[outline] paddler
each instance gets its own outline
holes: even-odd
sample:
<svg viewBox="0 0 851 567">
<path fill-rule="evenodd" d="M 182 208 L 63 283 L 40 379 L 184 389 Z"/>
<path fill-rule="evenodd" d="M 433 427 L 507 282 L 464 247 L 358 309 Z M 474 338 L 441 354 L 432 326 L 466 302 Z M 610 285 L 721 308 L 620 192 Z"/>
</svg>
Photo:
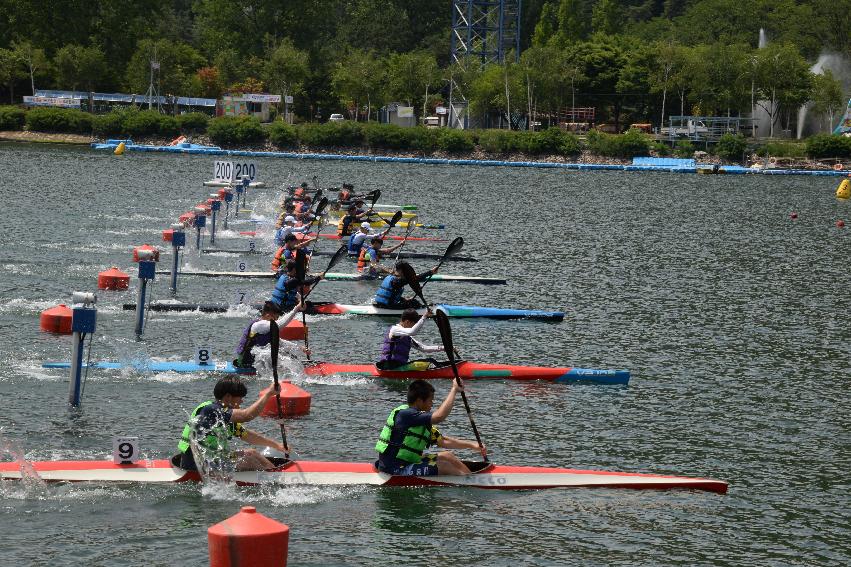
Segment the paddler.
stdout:
<svg viewBox="0 0 851 567">
<path fill-rule="evenodd" d="M 304 249 L 309 261 L 311 251 L 306 247 L 317 240 L 318 236 L 312 238 L 299 240 L 295 234 L 288 234 L 284 240 L 284 244 L 275 253 L 271 266 L 271 270 L 278 272 L 281 268 L 287 262 L 295 259 L 296 254 L 299 249 Z"/>
<path fill-rule="evenodd" d="M 284 453 L 288 452 L 289 448 L 278 442 L 243 427 L 242 424 L 252 420 L 257 417 L 265 406 L 268 398 L 276 392 L 275 383 L 264 392 L 252 405 L 245 409 L 240 407 L 247 393 L 246 385 L 237 377 L 225 377 L 218 381 L 213 392 L 215 400 L 209 400 L 196 407 L 192 412 L 189 420 L 184 427 L 178 449 L 181 455 L 179 466 L 186 470 L 198 470 L 190 442 L 194 436 L 207 461 L 233 460 L 237 471 L 254 470 L 262 470 L 274 468 L 274 464 L 252 448 L 235 451 L 229 448 L 230 438 L 237 437 L 252 445 L 268 446 Z"/>
<path fill-rule="evenodd" d="M 420 307 L 420 304 L 415 297 L 409 298 L 403 298 L 404 289 L 407 284 L 400 267 L 408 262 L 401 261 L 396 263 L 394 273 L 385 277 L 376 293 L 372 303 L 377 307 L 392 309 L 403 309 Z M 432 275 L 437 273 L 438 268 L 436 267 L 417 276 L 417 280 L 421 282 L 426 280 Z"/>
<path fill-rule="evenodd" d="M 282 317 L 280 307 L 272 301 L 266 301 L 263 306 L 260 317 L 251 321 L 245 329 L 235 353 L 237 358 L 233 362 L 233 366 L 237 368 L 253 368 L 255 359 L 251 349 L 256 346 L 260 348 L 271 343 L 271 327 L 270 322 L 276 321 L 278 328 L 286 327 L 303 308 L 303 304 L 298 304 Z M 311 354 L 310 350 L 305 347 L 301 347 L 288 341 L 282 340 L 292 350 L 299 348 L 307 355 Z"/>
<path fill-rule="evenodd" d="M 415 361 L 409 361 L 410 351 L 412 347 L 424 353 L 443 352 L 443 346 L 433 346 L 423 344 L 413 338 L 422 328 L 427 318 L 434 316 L 429 308 L 421 317 L 414 308 L 404 310 L 398 324 L 391 326 L 385 334 L 380 358 L 375 367 L 381 370 L 407 370 L 409 365 L 413 362 L 426 362 L 431 365 L 439 364 L 434 358 L 419 359 Z"/>
<path fill-rule="evenodd" d="M 359 211 L 356 205 L 353 204 L 348 206 L 347 213 L 342 217 L 341 217 L 338 223 L 338 230 L 337 234 L 342 238 L 351 235 L 356 225 L 363 219 L 365 214 L 363 211 Z"/>
<path fill-rule="evenodd" d="M 270 301 L 276 304 L 282 312 L 288 311 L 294 308 L 298 302 L 300 289 L 304 286 L 312 286 L 323 278 L 321 275 L 308 277 L 303 281 L 298 280 L 296 272 L 296 262 L 292 260 L 285 263 L 285 273 L 281 275 L 278 279 Z"/>
<path fill-rule="evenodd" d="M 361 223 L 359 230 L 351 235 L 347 244 L 348 255 L 356 257 L 360 255 L 361 249 L 370 241 L 374 238 L 379 238 L 384 239 L 389 231 L 391 227 L 389 227 L 380 233 L 373 231 L 371 225 L 367 220 Z"/>
<path fill-rule="evenodd" d="M 434 387 L 424 380 L 417 379 L 410 383 L 407 395 L 407 403 L 394 408 L 389 415 L 376 445 L 379 454 L 376 463 L 378 470 L 393 475 L 412 476 L 459 475 L 471 474 L 470 469 L 450 451 L 441 451 L 436 454 L 423 454 L 426 448 L 433 445 L 443 448 L 458 449 L 479 449 L 477 442 L 457 439 L 442 435 L 434 425 L 445 421 L 451 411 L 456 394 L 462 389 L 455 380 L 446 398 L 436 411 L 432 412 L 434 397 Z M 483 445 L 481 451 L 483 458 L 487 453 Z"/>
<path fill-rule="evenodd" d="M 310 229 L 309 223 L 299 227 L 296 226 L 296 218 L 292 215 L 286 215 L 283 221 L 283 225 L 275 232 L 275 241 L 277 246 L 283 246 L 287 235 L 297 233 L 307 233 Z"/>
<path fill-rule="evenodd" d="M 358 257 L 357 271 L 363 274 L 364 278 L 374 279 L 378 278 L 381 274 L 392 274 L 393 270 L 380 265 L 380 260 L 386 255 L 390 254 L 402 246 L 405 242 L 401 242 L 389 248 L 382 248 L 384 241 L 381 236 L 375 236 L 372 241 L 370 246 L 362 246 L 360 253 Z"/>
</svg>

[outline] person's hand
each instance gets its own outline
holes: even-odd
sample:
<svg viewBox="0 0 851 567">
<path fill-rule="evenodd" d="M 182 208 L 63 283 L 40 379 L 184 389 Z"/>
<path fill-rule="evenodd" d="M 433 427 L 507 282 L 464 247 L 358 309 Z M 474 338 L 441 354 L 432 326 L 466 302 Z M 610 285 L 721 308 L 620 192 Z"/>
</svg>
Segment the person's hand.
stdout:
<svg viewBox="0 0 851 567">
<path fill-rule="evenodd" d="M 312 353 L 312 351 L 310 348 L 306 347 L 301 347 L 301 349 L 304 353 L 305 355 L 309 357 Z"/>
<path fill-rule="evenodd" d="M 280 391 L 280 384 L 276 382 L 273 382 L 272 386 L 267 390 L 267 397 L 272 395 L 274 393 L 279 393 Z"/>
<path fill-rule="evenodd" d="M 479 449 L 483 459 L 487 459 L 487 449 L 485 445 L 483 443 L 482 445 Z"/>
<path fill-rule="evenodd" d="M 432 318 L 434 317 L 434 313 L 429 306 L 428 308 L 427 306 L 427 312 L 426 310 L 425 317 L 428 318 Z"/>
<path fill-rule="evenodd" d="M 437 273 L 439 266 L 436 266 L 430 270 L 431 274 L 433 275 Z"/>
</svg>

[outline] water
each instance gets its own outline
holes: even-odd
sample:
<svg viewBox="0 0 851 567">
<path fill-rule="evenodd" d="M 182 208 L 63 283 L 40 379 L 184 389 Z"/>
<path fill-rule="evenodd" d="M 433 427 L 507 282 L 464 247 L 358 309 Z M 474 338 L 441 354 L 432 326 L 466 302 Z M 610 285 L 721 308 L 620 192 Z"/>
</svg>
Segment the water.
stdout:
<svg viewBox="0 0 851 567">
<path fill-rule="evenodd" d="M 630 387 L 479 382 L 467 387 L 475 417 L 495 462 L 664 473 L 721 478 L 730 482 L 730 494 L 579 489 L 508 493 L 455 488 L 409 490 L 366 487 L 93 486 L 82 484 L 27 487 L 11 480 L 0 484 L 0 530 L 4 535 L 3 564 L 173 565 L 206 563 L 206 528 L 248 504 L 291 527 L 290 565 L 436 564 L 549 565 L 577 564 L 840 565 L 849 563 L 849 425 L 848 232 L 833 226 L 850 208 L 834 199 L 835 180 L 803 177 L 697 176 L 259 159 L 260 177 L 273 185 L 313 178 L 325 185 L 349 180 L 358 188 L 382 188 L 384 202 L 418 204 L 424 221 L 446 223 L 446 236 L 464 235 L 465 252 L 481 262 L 446 264 L 443 273 L 506 276 L 511 284 L 491 287 L 434 283 L 424 289 L 429 300 L 568 311 L 563 324 L 452 320 L 456 346 L 471 360 L 631 369 Z M 44 360 L 69 360 L 71 339 L 38 332 L 39 312 L 69 298 L 72 290 L 94 290 L 97 273 L 114 265 L 133 275 L 130 291 L 100 294 L 92 359 L 191 359 L 197 346 L 210 346 L 220 361 L 229 358 L 249 317 L 243 309 L 221 314 L 149 314 L 144 339 L 133 338 L 133 314 L 119 307 L 136 299 L 132 246 L 160 242 L 160 232 L 211 190 L 200 187 L 213 171 L 210 157 L 133 154 L 121 158 L 87 150 L 0 144 L 6 191 L 4 228 L 0 236 L 0 395 L 5 403 L 2 436 L 32 460 L 111 458 L 112 436 L 137 434 L 146 457 L 172 455 L 188 412 L 211 394 L 210 376 L 90 371 L 81 410 L 67 409 L 68 372 L 40 368 Z M 310 379 L 296 374 L 293 380 L 314 395 L 310 416 L 289 421 L 288 439 L 301 458 L 368 460 L 385 416 L 404 396 L 404 385 L 353 378 Z M 316 359 L 359 362 L 375 359 L 386 322 L 374 318 L 308 318 Z M 272 281 L 186 278 L 180 280 L 180 300 L 228 302 L 241 290 L 261 300 L 271 291 Z M 314 299 L 366 302 L 374 284 L 322 282 Z M 184 261 L 194 268 L 235 269 L 235 256 L 198 257 L 189 250 Z M 463 410 L 457 406 L 442 430 L 452 436 L 473 438 Z M 249 202 L 270 216 L 277 196 L 271 188 L 252 192 Z M 155 299 L 167 299 L 167 277 L 160 275 L 151 289 Z M 249 425 L 268 436 L 278 435 L 275 424 L 260 420 Z M 250 379 L 249 402 L 270 378 Z M 440 251 L 444 244 L 417 243 L 411 250 Z M 247 256 L 248 269 L 261 269 L 268 260 Z M 246 245 L 231 231 L 220 245 Z M 271 249 L 271 231 L 258 238 L 258 248 Z M 433 326 L 422 339 L 440 342 Z M 449 384 L 438 383 L 441 400 Z"/>
</svg>

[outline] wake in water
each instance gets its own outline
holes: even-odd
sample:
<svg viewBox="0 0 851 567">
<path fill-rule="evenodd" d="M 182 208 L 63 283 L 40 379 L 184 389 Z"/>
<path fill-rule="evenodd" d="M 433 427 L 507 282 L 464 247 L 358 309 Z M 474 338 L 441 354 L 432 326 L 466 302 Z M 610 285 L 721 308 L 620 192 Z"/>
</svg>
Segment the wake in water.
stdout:
<svg viewBox="0 0 851 567">
<path fill-rule="evenodd" d="M 20 481 L 6 480 L 0 479 L 0 492 L 3 496 L 20 499 L 37 498 L 44 497 L 47 489 L 45 483 L 35 470 L 30 462 L 25 459 L 23 449 L 16 443 L 5 436 L 4 431 L 0 428 L 0 462 L 9 457 L 18 464 L 20 475 Z"/>
</svg>

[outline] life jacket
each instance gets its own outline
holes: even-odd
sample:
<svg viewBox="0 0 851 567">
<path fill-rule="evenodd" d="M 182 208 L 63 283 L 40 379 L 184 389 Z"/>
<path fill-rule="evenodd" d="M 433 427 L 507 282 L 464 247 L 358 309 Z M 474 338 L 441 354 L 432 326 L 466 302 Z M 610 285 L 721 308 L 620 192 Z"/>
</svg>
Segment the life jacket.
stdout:
<svg viewBox="0 0 851 567">
<path fill-rule="evenodd" d="M 298 286 L 294 286 L 290 289 L 287 289 L 287 283 L 290 277 L 286 274 L 282 274 L 279 278 L 273 291 L 271 300 L 277 304 L 283 306 L 284 308 L 296 306 L 295 305 L 298 299 Z"/>
<path fill-rule="evenodd" d="M 271 342 L 271 334 L 259 334 L 251 335 L 251 329 L 254 323 L 255 323 L 261 319 L 258 318 L 251 321 L 244 331 L 235 353 L 239 357 L 245 352 L 250 350 L 253 346 L 265 346 Z"/>
<path fill-rule="evenodd" d="M 341 205 L 343 202 L 347 202 L 349 201 L 351 196 L 351 192 L 347 189 L 341 189 L 338 195 L 338 201 L 339 201 Z"/>
<path fill-rule="evenodd" d="M 351 235 L 352 231 L 352 222 L 355 217 L 350 216 L 347 214 L 340 218 L 338 222 L 338 229 L 337 233 L 339 237 L 347 236 Z"/>
<path fill-rule="evenodd" d="M 406 403 L 395 408 L 391 411 L 381 432 L 375 448 L 378 453 L 384 454 L 389 448 L 397 448 L 396 458 L 407 463 L 421 463 L 423 450 L 429 445 L 432 439 L 432 427 L 423 425 L 410 427 L 405 430 L 401 444 L 391 443 L 392 434 L 395 427 L 396 416 L 399 411 L 410 408 Z"/>
<path fill-rule="evenodd" d="M 281 246 L 276 252 L 273 258 L 271 265 L 271 270 L 276 272 L 279 271 L 284 264 L 283 256 L 286 249 L 285 246 Z"/>
<path fill-rule="evenodd" d="M 400 303 L 402 299 L 404 289 L 404 285 L 394 289 L 392 284 L 397 280 L 396 276 L 391 274 L 384 278 L 374 297 L 374 303 L 379 305 L 388 306 L 394 305 Z"/>
<path fill-rule="evenodd" d="M 303 196 L 305 192 L 304 188 L 299 186 L 294 190 L 293 195 L 293 196 L 297 198 Z"/>
<path fill-rule="evenodd" d="M 244 434 L 244 430 L 240 424 L 228 423 L 226 426 L 219 424 L 213 426 L 210 430 L 205 432 L 205 436 L 199 443 L 208 449 L 216 451 L 227 451 L 229 439 L 234 436 L 240 437 Z M 197 416 L 202 409 L 213 404 L 215 402 L 207 400 L 195 408 L 190 415 L 189 419 L 185 425 L 178 446 L 179 453 L 184 453 L 189 449 L 193 431 L 196 427 Z"/>
<path fill-rule="evenodd" d="M 364 247 L 364 245 L 367 240 L 366 238 L 362 238 L 356 245 L 355 241 L 356 239 L 355 237 L 359 234 L 361 234 L 359 230 L 358 232 L 353 232 L 350 236 L 347 245 L 347 251 L 350 256 L 357 256 Z"/>
<path fill-rule="evenodd" d="M 389 330 L 385 335 L 381 353 L 380 361 L 385 362 L 390 361 L 402 364 L 408 364 L 412 340 L 411 335 L 391 336 Z"/>
<path fill-rule="evenodd" d="M 357 269 L 358 272 L 362 272 L 371 265 L 371 257 L 370 252 L 372 249 L 371 245 L 370 247 L 362 246 L 360 252 L 358 256 Z M 377 260 L 377 254 L 376 257 Z"/>
</svg>

